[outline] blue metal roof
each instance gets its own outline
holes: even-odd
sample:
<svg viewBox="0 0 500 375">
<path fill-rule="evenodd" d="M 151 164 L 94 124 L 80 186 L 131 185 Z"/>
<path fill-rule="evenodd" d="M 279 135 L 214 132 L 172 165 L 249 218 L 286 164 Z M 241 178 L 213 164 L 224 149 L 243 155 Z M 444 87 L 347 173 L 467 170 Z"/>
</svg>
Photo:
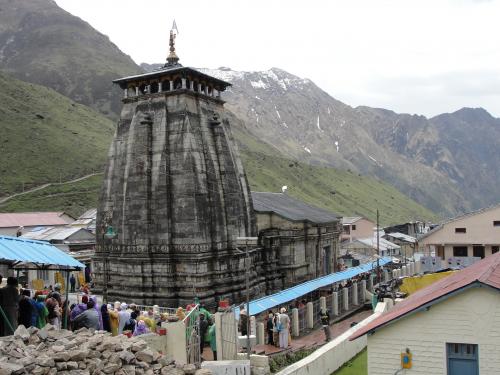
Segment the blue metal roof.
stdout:
<svg viewBox="0 0 500 375">
<path fill-rule="evenodd" d="M 75 259 L 52 245 L 46 242 L 24 239 L 25 238 L 6 236 L 0 236 L 0 261 L 3 260 L 13 262 L 31 263 L 38 265 L 51 265 L 67 267 L 72 267 L 85 268 L 85 265 Z"/>
<path fill-rule="evenodd" d="M 250 315 L 255 315 L 301 297 L 317 289 L 337 283 L 351 278 L 362 273 L 370 271 L 374 268 L 376 268 L 376 262 L 372 262 L 355 267 L 349 268 L 343 271 L 334 273 L 312 280 L 306 282 L 284 290 L 280 292 L 254 300 L 250 302 Z M 384 257 L 379 260 L 380 267 L 392 261 L 392 257 Z M 239 316 L 239 307 L 236 310 L 236 315 Z"/>
</svg>

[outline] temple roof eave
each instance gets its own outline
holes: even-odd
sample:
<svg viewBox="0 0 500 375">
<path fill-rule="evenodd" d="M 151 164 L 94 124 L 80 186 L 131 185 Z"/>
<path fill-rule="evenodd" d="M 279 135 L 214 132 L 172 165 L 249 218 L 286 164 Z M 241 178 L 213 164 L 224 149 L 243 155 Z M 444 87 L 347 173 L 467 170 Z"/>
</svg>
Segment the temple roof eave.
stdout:
<svg viewBox="0 0 500 375">
<path fill-rule="evenodd" d="M 131 81 L 138 81 L 146 79 L 151 79 L 162 76 L 175 74 L 182 73 L 187 73 L 193 75 L 198 76 L 203 79 L 209 80 L 223 88 L 219 91 L 223 91 L 226 87 L 231 86 L 231 83 L 227 82 L 206 74 L 199 71 L 193 68 L 180 66 L 172 68 L 170 67 L 166 68 L 162 68 L 151 72 L 120 78 L 112 81 L 113 83 L 118 84 L 122 87 L 127 83 Z"/>
</svg>

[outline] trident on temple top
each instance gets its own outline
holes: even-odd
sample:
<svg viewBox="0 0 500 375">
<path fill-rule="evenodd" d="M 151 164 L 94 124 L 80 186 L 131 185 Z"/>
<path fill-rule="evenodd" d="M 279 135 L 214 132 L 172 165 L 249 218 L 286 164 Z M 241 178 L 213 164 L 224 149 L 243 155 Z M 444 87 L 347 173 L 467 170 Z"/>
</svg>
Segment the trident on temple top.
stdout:
<svg viewBox="0 0 500 375">
<path fill-rule="evenodd" d="M 175 49 L 175 39 L 178 33 L 179 33 L 177 27 L 176 23 L 174 18 L 172 27 L 170 31 L 170 39 L 169 43 L 170 49 L 169 47 L 170 52 L 167 58 L 167 62 L 164 66 L 174 66 L 179 65 L 178 60 L 179 62 L 179 58 L 176 54 Z"/>
</svg>

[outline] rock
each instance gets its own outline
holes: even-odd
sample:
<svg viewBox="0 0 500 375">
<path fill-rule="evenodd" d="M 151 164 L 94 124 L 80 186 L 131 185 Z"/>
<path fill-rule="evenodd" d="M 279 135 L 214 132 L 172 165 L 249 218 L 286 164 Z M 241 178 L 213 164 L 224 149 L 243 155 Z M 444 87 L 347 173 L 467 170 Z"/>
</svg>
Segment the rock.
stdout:
<svg viewBox="0 0 500 375">
<path fill-rule="evenodd" d="M 178 368 L 172 367 L 165 367 L 160 371 L 161 375 L 184 375 L 184 371 Z"/>
<path fill-rule="evenodd" d="M 57 370 L 62 371 L 62 370 L 66 370 L 67 368 L 67 362 L 56 362 L 56 366 Z"/>
<path fill-rule="evenodd" d="M 76 350 L 68 352 L 72 361 L 80 361 L 86 359 L 90 352 L 87 348 L 87 350 Z"/>
<path fill-rule="evenodd" d="M 136 368 L 137 366 L 145 370 L 148 369 L 149 369 L 150 365 L 148 363 L 141 361 L 137 361 L 136 364 Z"/>
<path fill-rule="evenodd" d="M 35 367 L 31 372 L 31 374 L 36 375 L 41 375 L 45 374 L 47 369 L 46 367 L 36 366 Z"/>
<path fill-rule="evenodd" d="M 147 343 L 143 340 L 138 340 L 132 344 L 131 349 L 134 352 L 138 352 L 147 348 Z"/>
<path fill-rule="evenodd" d="M 127 365 L 121 368 L 123 375 L 135 375 L 135 366 Z"/>
<path fill-rule="evenodd" d="M 69 361 L 65 364 L 67 365 L 67 369 L 70 370 L 78 369 L 79 366 L 77 362 L 73 361 Z"/>
<path fill-rule="evenodd" d="M 113 363 L 105 365 L 102 371 L 106 374 L 112 374 L 120 369 L 120 367 L 119 365 L 115 363 Z"/>
<path fill-rule="evenodd" d="M 47 356 L 40 356 L 36 359 L 36 363 L 40 366 L 45 367 L 54 367 L 55 365 L 55 361 L 54 359 Z"/>
<path fill-rule="evenodd" d="M 37 360 L 33 357 L 28 356 L 23 358 L 22 358 L 18 361 L 25 367 L 35 363 L 36 361 Z"/>
<path fill-rule="evenodd" d="M 136 353 L 135 356 L 137 360 L 142 361 L 147 363 L 151 363 L 153 361 L 154 355 L 153 351 L 149 349 L 145 349 Z"/>
<path fill-rule="evenodd" d="M 23 370 L 23 365 L 8 361 L 10 362 L 0 362 L 0 374 L 7 374 L 9 375 Z"/>
<path fill-rule="evenodd" d="M 25 353 L 21 350 L 23 349 L 12 349 L 9 353 L 8 355 L 11 357 L 18 358 L 18 359 L 23 358 L 25 357 Z"/>
<path fill-rule="evenodd" d="M 50 375 L 54 375 L 58 373 L 56 372 L 58 372 L 56 368 L 51 368 L 47 374 Z"/>
<path fill-rule="evenodd" d="M 54 353 L 52 356 L 55 362 L 65 362 L 69 361 L 71 357 L 69 353 L 65 351 L 62 352 Z"/>
<path fill-rule="evenodd" d="M 30 333 L 29 332 L 24 325 L 19 325 L 15 331 L 14 333 L 14 337 L 17 338 L 21 339 L 24 341 L 28 341 L 30 337 Z"/>
<path fill-rule="evenodd" d="M 51 347 L 54 352 L 60 352 L 64 350 L 66 348 L 63 346 L 55 345 Z"/>
<path fill-rule="evenodd" d="M 37 335 L 41 340 L 45 341 L 47 339 L 48 335 L 47 331 L 44 326 L 44 328 L 43 329 L 38 331 L 37 334 Z"/>
<path fill-rule="evenodd" d="M 196 371 L 196 366 L 193 364 L 185 364 L 182 369 L 186 375 L 194 375 Z"/>
<path fill-rule="evenodd" d="M 132 352 L 128 351 L 123 351 L 119 353 L 119 358 L 126 364 L 130 364 L 136 358 Z"/>
</svg>

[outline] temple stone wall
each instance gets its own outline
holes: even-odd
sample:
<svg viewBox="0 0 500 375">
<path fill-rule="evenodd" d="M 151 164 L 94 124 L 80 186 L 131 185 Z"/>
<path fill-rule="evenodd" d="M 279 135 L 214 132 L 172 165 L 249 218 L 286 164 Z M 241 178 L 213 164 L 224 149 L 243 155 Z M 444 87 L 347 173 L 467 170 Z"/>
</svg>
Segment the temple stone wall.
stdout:
<svg viewBox="0 0 500 375">
<path fill-rule="evenodd" d="M 251 268 L 252 295 L 263 294 L 272 275 L 261 274 L 265 260 L 261 251 L 252 252 L 250 265 L 244 265 L 244 257 L 236 249 L 236 236 L 257 236 L 256 223 L 246 177 L 220 100 L 187 93 L 174 95 L 155 95 L 146 100 L 126 100 L 110 151 L 101 195 L 97 221 L 97 247 L 94 269 L 96 284 L 104 293 L 107 289 L 108 300 L 121 299 L 166 306 L 190 303 L 197 295 L 205 304 L 214 305 L 219 296 L 228 296 L 237 301 L 244 290 L 245 268 Z M 109 240 L 103 236 L 109 224 L 116 230 L 117 237 Z"/>
</svg>

